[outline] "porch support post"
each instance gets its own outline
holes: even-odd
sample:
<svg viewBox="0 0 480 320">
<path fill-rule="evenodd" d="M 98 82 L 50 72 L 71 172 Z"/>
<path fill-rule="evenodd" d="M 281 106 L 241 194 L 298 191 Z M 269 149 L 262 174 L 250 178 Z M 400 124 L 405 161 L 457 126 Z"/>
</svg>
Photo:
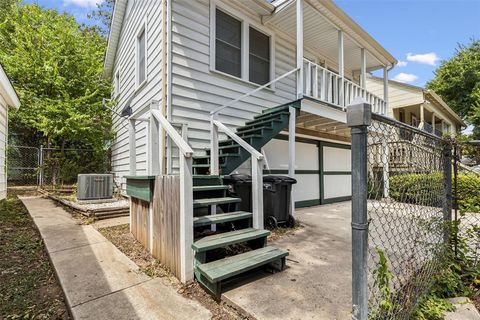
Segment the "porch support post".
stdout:
<svg viewBox="0 0 480 320">
<path fill-rule="evenodd" d="M 382 142 L 382 153 L 383 173 L 383 197 L 385 198 L 389 198 L 389 144 L 384 139 Z"/>
<path fill-rule="evenodd" d="M 303 55 L 304 57 L 303 48 L 304 44 L 303 39 L 303 0 L 296 0 L 296 42 L 297 40 L 296 47 L 296 66 L 298 69 L 296 83 L 297 90 L 296 94 L 298 99 L 304 98 L 303 97 Z"/>
<path fill-rule="evenodd" d="M 163 168 L 163 163 L 161 163 L 160 150 L 161 150 L 160 145 L 164 141 L 160 142 L 160 125 L 158 120 L 152 115 L 150 115 L 150 118 L 148 132 L 148 149 L 149 147 L 148 154 L 148 175 L 161 175 L 161 168 Z"/>
<path fill-rule="evenodd" d="M 130 119 L 129 122 L 129 174 L 132 176 L 136 175 L 136 127 L 136 123 L 135 119 Z"/>
<path fill-rule="evenodd" d="M 383 69 L 383 85 L 384 107 L 383 114 L 386 115 L 389 109 L 388 107 L 389 103 L 388 81 L 388 68 L 385 66 Z"/>
<path fill-rule="evenodd" d="M 339 102 L 338 102 L 340 106 L 345 106 L 344 101 L 344 35 L 342 30 L 338 30 L 338 57 L 339 85 Z"/>
<path fill-rule="evenodd" d="M 371 123 L 371 105 L 358 99 L 356 104 L 347 106 L 347 124 L 351 129 L 351 151 L 352 173 L 352 215 L 351 219 L 352 237 L 352 308 L 353 312 L 352 319 L 359 320 L 367 320 L 368 316 L 368 238 L 367 183 L 368 175 L 367 166 L 368 152 L 367 148 L 368 134 L 368 127 Z"/>
<path fill-rule="evenodd" d="M 435 134 L 435 121 L 436 121 L 435 117 L 435 113 L 432 113 L 432 134 L 436 135 Z"/>
<path fill-rule="evenodd" d="M 364 48 L 361 48 L 361 69 L 360 82 L 361 88 L 365 90 L 366 88 L 366 53 Z"/>
<path fill-rule="evenodd" d="M 289 107 L 289 134 L 288 138 L 289 154 L 288 174 L 290 178 L 295 178 L 296 156 L 295 135 L 296 127 L 296 109 L 293 107 Z M 292 216 L 295 216 L 295 200 L 293 196 L 293 190 L 294 186 L 292 184 L 291 204 L 290 212 Z"/>
<path fill-rule="evenodd" d="M 424 106 L 423 102 L 420 106 L 420 126 L 423 130 L 424 126 Z"/>
</svg>

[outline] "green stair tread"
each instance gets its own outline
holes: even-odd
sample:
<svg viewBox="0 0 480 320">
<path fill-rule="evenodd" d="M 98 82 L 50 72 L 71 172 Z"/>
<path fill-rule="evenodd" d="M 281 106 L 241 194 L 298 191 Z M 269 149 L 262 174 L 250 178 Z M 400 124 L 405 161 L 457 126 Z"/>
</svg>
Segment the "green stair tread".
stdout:
<svg viewBox="0 0 480 320">
<path fill-rule="evenodd" d="M 260 230 L 251 228 L 244 229 L 208 236 L 196 241 L 192 245 L 192 249 L 198 252 L 202 252 L 218 248 L 222 248 L 233 244 L 242 243 L 248 241 L 266 237 L 271 233 L 267 230 Z"/>
<path fill-rule="evenodd" d="M 230 157 L 238 157 L 241 155 L 238 153 L 224 153 L 219 155 L 219 158 Z M 209 155 L 205 155 L 207 156 L 199 156 L 193 157 L 194 160 L 209 159 L 212 157 Z"/>
<path fill-rule="evenodd" d="M 194 192 L 209 191 L 221 190 L 225 190 L 228 189 L 228 186 L 224 185 L 208 185 L 204 186 L 194 186 L 193 189 Z"/>
<path fill-rule="evenodd" d="M 263 126 L 261 127 L 255 127 L 245 130 L 241 130 L 244 128 L 241 128 L 237 129 L 237 135 L 247 133 L 256 132 L 254 131 L 270 130 L 273 128 L 269 126 Z"/>
<path fill-rule="evenodd" d="M 193 200 L 193 204 L 194 208 L 200 207 L 204 207 L 212 205 L 218 205 L 223 204 L 236 203 L 241 202 L 241 198 L 227 197 L 222 197 L 220 198 L 209 198 L 197 199 Z"/>
<path fill-rule="evenodd" d="M 281 111 L 279 112 L 269 113 L 265 113 L 257 114 L 253 119 L 246 122 L 246 125 L 251 125 L 249 124 L 255 123 L 259 121 L 267 121 L 271 119 L 279 119 L 283 116 L 289 116 L 289 111 Z"/>
<path fill-rule="evenodd" d="M 257 119 L 246 122 L 246 124 L 242 127 L 241 128 L 245 127 L 262 126 L 266 124 L 270 124 L 273 122 L 281 122 L 282 120 L 278 116 L 276 117 L 272 117 L 270 118 L 257 120 Z M 238 132 L 238 129 L 237 130 Z"/>
<path fill-rule="evenodd" d="M 253 214 L 249 212 L 241 211 L 237 211 L 233 212 L 219 214 L 203 216 L 199 217 L 194 217 L 193 222 L 194 220 L 194 226 L 203 226 L 222 223 L 236 221 L 251 218 Z"/>
<path fill-rule="evenodd" d="M 211 282 L 217 282 L 270 263 L 288 256 L 288 251 L 269 246 L 267 247 L 261 248 L 237 255 L 214 261 L 209 263 L 198 265 L 196 268 Z"/>
</svg>

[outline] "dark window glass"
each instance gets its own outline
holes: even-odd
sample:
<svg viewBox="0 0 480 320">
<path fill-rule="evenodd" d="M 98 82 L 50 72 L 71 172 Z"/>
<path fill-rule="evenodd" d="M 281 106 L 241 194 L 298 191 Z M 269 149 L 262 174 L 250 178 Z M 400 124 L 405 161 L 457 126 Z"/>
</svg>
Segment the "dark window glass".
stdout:
<svg viewBox="0 0 480 320">
<path fill-rule="evenodd" d="M 241 77 L 241 22 L 218 9 L 216 11 L 216 59 L 215 64 L 216 70 L 221 71 L 234 76 Z"/>
<path fill-rule="evenodd" d="M 249 81 L 262 85 L 270 81 L 270 38 L 266 35 L 253 28 L 250 28 L 249 33 Z"/>
</svg>

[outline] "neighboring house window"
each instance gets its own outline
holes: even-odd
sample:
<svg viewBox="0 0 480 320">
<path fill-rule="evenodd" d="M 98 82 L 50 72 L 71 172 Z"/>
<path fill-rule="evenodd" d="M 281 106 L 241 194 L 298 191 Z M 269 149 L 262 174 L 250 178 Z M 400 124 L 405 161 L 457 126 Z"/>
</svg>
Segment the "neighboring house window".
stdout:
<svg viewBox="0 0 480 320">
<path fill-rule="evenodd" d="M 242 49 L 241 45 L 242 37 L 242 22 L 230 16 L 218 9 L 216 9 L 216 42 L 215 46 L 216 50 L 215 57 L 215 62 L 216 70 L 238 77 L 241 77 L 241 60 Z"/>
<path fill-rule="evenodd" d="M 270 37 L 259 31 L 254 28 L 250 27 L 249 34 L 249 81 L 262 85 L 270 81 Z"/>
<path fill-rule="evenodd" d="M 117 98 L 120 92 L 120 71 L 117 71 L 115 74 L 114 92 L 114 96 Z"/>
<path fill-rule="evenodd" d="M 147 71 L 146 56 L 146 29 L 144 25 L 143 27 L 140 31 L 137 36 L 137 62 L 136 60 L 137 66 L 137 86 L 139 86 L 143 84 L 146 80 Z"/>
</svg>

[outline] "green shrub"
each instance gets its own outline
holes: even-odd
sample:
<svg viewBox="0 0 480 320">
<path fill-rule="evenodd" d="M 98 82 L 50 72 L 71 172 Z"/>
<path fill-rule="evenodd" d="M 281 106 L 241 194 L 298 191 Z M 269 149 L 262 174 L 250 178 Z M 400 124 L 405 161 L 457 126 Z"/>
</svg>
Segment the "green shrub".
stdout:
<svg viewBox="0 0 480 320">
<path fill-rule="evenodd" d="M 457 188 L 458 206 L 461 211 L 466 212 L 473 212 L 480 213 L 480 176 L 475 174 L 459 174 L 457 180 Z"/>
</svg>

